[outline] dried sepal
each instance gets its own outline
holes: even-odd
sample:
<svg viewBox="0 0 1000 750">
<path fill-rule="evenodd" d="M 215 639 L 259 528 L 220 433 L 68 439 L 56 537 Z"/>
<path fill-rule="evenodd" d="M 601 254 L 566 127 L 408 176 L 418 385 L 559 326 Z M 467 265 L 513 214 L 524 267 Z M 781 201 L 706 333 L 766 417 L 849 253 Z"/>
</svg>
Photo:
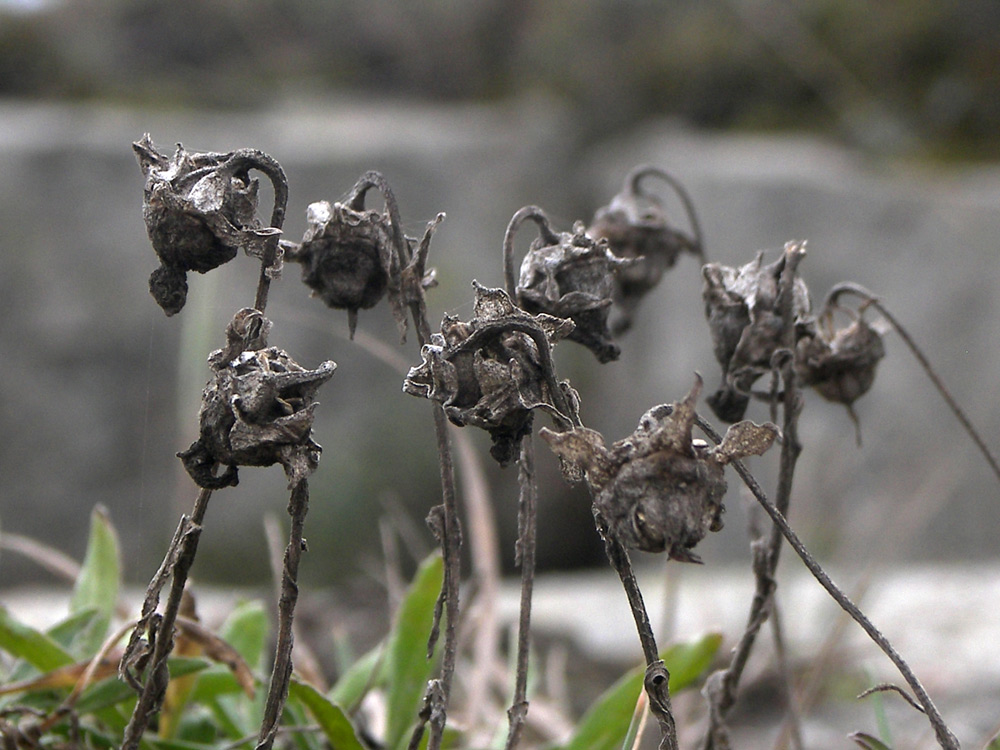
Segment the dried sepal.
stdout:
<svg viewBox="0 0 1000 750">
<path fill-rule="evenodd" d="M 722 368 L 722 383 L 718 391 L 706 400 L 720 419 L 731 423 L 742 419 L 748 404 L 752 386 L 761 375 L 771 370 L 773 355 L 786 345 L 787 332 L 783 315 L 781 293 L 784 287 L 791 295 L 792 337 L 797 336 L 800 325 L 808 316 L 810 305 L 808 290 L 805 284 L 795 272 L 795 268 L 805 253 L 804 243 L 788 243 L 782 256 L 771 264 L 763 265 L 763 252 L 757 254 L 754 260 L 738 269 L 711 262 L 703 267 L 703 297 L 715 355 Z"/>
<path fill-rule="evenodd" d="M 560 433 L 543 428 L 540 434 L 560 458 L 581 468 L 593 495 L 595 507 L 607 520 L 610 532 L 626 547 L 651 552 L 667 552 L 670 558 L 682 561 L 701 562 L 691 550 L 708 532 L 722 529 L 723 499 L 727 488 L 723 467 L 734 459 L 750 455 L 759 455 L 769 448 L 777 434 L 777 428 L 769 424 L 759 426 L 745 421 L 732 426 L 720 446 L 712 448 L 704 441 L 693 438 L 694 407 L 702 387 L 701 377 L 697 377 L 694 386 L 682 402 L 655 407 L 644 414 L 633 434 L 607 448 L 599 433 L 583 428 Z"/>
<path fill-rule="evenodd" d="M 554 343 L 568 335 L 574 329 L 571 321 L 542 314 L 532 315 L 516 307 L 504 291 L 484 287 L 474 282 L 476 298 L 474 316 L 468 323 L 446 315 L 440 329 L 421 350 L 422 363 L 410 369 L 402 387 L 405 392 L 442 403 L 449 420 L 460 426 L 471 425 L 487 430 L 493 439 L 492 455 L 502 466 L 517 458 L 521 439 L 530 432 L 534 409 L 541 409 L 567 425 L 575 421 L 576 399 L 568 383 L 556 383 L 552 371 L 549 350 Z"/>
<path fill-rule="evenodd" d="M 682 187 L 670 174 L 651 166 L 640 166 L 633 169 L 626 177 L 621 191 L 606 205 L 597 210 L 587 232 L 593 238 L 606 240 L 611 251 L 616 257 L 637 260 L 634 264 L 621 268 L 614 278 L 612 332 L 619 335 L 631 327 L 633 315 L 641 299 L 659 283 L 664 273 L 674 266 L 681 253 L 689 252 L 702 258 L 703 250 L 699 236 L 700 232 L 691 203 Z M 658 197 L 643 190 L 641 185 L 643 179 L 654 175 L 668 182 L 683 200 L 696 236 L 691 236 L 671 225 L 662 202 Z"/>
<path fill-rule="evenodd" d="M 150 293 L 168 316 L 178 313 L 186 303 L 188 271 L 205 273 L 233 259 L 241 248 L 250 256 L 264 258 L 268 243 L 274 243 L 280 231 L 280 222 L 273 219 L 283 217 L 284 205 L 279 203 L 287 192 L 281 167 L 272 159 L 259 151 L 246 149 L 225 153 L 187 152 L 179 143 L 173 157 L 158 153 L 147 133 L 133 147 L 145 178 L 143 215 L 149 237 L 161 264 L 149 277 Z M 279 226 L 264 226 L 257 215 L 259 182 L 249 177 L 251 168 L 266 172 L 276 187 L 276 209 L 271 221 Z M 267 274 L 273 278 L 280 272 L 281 259 L 279 252 Z"/>
<path fill-rule="evenodd" d="M 185 451 L 178 454 L 188 472 L 199 486 L 212 489 L 235 485 L 238 481 L 237 467 L 282 465 L 291 485 L 297 484 L 316 468 L 321 448 L 311 437 L 316 403 L 314 397 L 319 387 L 332 377 L 337 364 L 328 360 L 312 371 L 301 367 L 283 350 L 267 346 L 266 336 L 271 324 L 257 311 L 248 308 L 238 312 L 227 328 L 227 345 L 208 357 L 214 375 L 203 391 L 199 419 L 199 438 Z M 217 467 L 224 467 L 222 474 L 216 475 Z"/>
<path fill-rule="evenodd" d="M 519 210 L 510 221 L 504 243 L 506 260 L 509 256 L 514 234 L 525 220 L 530 219 L 538 223 L 539 235 L 531 244 L 522 262 L 516 288 L 517 304 L 530 313 L 541 313 L 573 320 L 575 328 L 568 338 L 589 348 L 601 363 L 618 359 L 620 348 L 613 343 L 608 324 L 615 275 L 624 267 L 634 264 L 637 260 L 618 258 L 609 250 L 606 242 L 588 236 L 581 221 L 575 224 L 572 232 L 554 233 L 546 215 L 537 207 L 529 206 Z"/>
</svg>

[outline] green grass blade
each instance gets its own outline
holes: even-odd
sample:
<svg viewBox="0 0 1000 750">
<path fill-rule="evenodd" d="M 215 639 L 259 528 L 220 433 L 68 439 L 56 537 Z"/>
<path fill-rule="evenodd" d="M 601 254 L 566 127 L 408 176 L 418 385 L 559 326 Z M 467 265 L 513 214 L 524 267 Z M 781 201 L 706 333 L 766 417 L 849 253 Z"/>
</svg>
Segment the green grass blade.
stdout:
<svg viewBox="0 0 1000 750">
<path fill-rule="evenodd" d="M 424 694 L 434 666 L 433 660 L 429 660 L 426 653 L 434 609 L 443 581 L 443 564 L 441 556 L 435 553 L 422 563 L 398 610 L 389 638 L 380 684 L 385 688 L 387 700 L 387 725 L 385 747 L 395 748 L 407 733 L 418 715 Z"/>
<path fill-rule="evenodd" d="M 643 687 L 645 667 L 638 667 L 628 672 L 598 698 L 581 719 L 573 736 L 563 750 L 618 750 L 629 729 L 639 694 Z M 709 666 L 723 639 L 719 633 L 706 635 L 695 641 L 673 645 L 660 655 L 670 675 L 669 690 L 673 694 L 694 684 Z"/>
<path fill-rule="evenodd" d="M 76 581 L 70 603 L 70 612 L 74 613 L 89 609 L 95 609 L 101 612 L 109 621 L 115 610 L 118 597 L 121 573 L 119 547 L 117 535 L 104 508 L 98 507 L 92 512 L 88 544 L 80 574 Z"/>
<path fill-rule="evenodd" d="M 88 545 L 80 573 L 76 580 L 69 607 L 71 614 L 95 609 L 100 615 L 92 621 L 92 627 L 81 635 L 85 637 L 74 644 L 74 649 L 80 656 L 90 656 L 98 650 L 107 636 L 109 626 L 117 604 L 121 577 L 121 569 L 118 539 L 105 510 L 99 506 L 92 511 Z"/>
<path fill-rule="evenodd" d="M 869 734 L 861 732 L 850 734 L 848 737 L 865 750 L 893 750 L 887 745 L 877 738 Z"/>
<path fill-rule="evenodd" d="M 289 699 L 300 701 L 308 710 L 320 726 L 331 747 L 337 750 L 366 750 L 365 746 L 358 737 L 350 720 L 341 707 L 332 702 L 312 686 L 293 680 L 290 685 Z"/>
<path fill-rule="evenodd" d="M 17 658 L 22 659 L 41 672 L 45 673 L 75 662 L 73 656 L 52 638 L 18 621 L 10 615 L 5 607 L 0 606 L 0 649 Z"/>
</svg>

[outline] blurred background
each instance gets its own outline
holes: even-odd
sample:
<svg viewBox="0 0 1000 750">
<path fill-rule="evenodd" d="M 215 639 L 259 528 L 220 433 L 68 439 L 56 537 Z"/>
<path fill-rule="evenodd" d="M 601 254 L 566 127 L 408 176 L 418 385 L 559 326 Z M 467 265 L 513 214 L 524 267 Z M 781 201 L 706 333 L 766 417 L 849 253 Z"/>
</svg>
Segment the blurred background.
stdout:
<svg viewBox="0 0 1000 750">
<path fill-rule="evenodd" d="M 817 307 L 833 283 L 853 280 L 873 290 L 909 330 L 992 448 L 1000 446 L 1000 297 L 996 271 L 1000 246 L 1000 5 L 994 0 L 910 0 L 906 2 L 735 0 L 490 0 L 350 3 L 332 0 L 0 0 L 0 528 L 9 537 L 35 539 L 80 558 L 92 508 L 103 505 L 120 533 L 129 584 L 145 586 L 196 491 L 174 455 L 193 441 L 207 361 L 235 310 L 252 303 L 258 266 L 243 256 L 204 277 L 193 273 L 186 310 L 168 320 L 146 292 L 156 262 L 140 216 L 143 180 L 130 145 L 148 131 L 162 151 L 260 148 L 284 165 L 291 192 L 285 237 L 300 240 L 309 202 L 339 199 L 365 170 L 380 169 L 396 192 L 407 234 L 419 236 L 440 210 L 447 213 L 430 251 L 440 284 L 427 295 L 432 325 L 444 314 L 472 317 L 472 281 L 502 286 L 501 243 L 509 219 L 521 205 L 539 204 L 563 231 L 611 199 L 632 166 L 647 162 L 671 171 L 687 188 L 699 213 L 709 259 L 736 267 L 766 249 L 771 260 L 788 239 L 807 239 L 810 253 L 800 268 Z M 888 570 L 871 604 L 876 621 L 894 623 L 933 674 L 930 688 L 978 710 L 964 727 L 983 735 L 983 685 L 1000 695 L 1000 665 L 986 658 L 1000 626 L 985 616 L 995 611 L 1000 504 L 994 476 L 898 336 L 890 333 L 874 387 L 857 403 L 863 446 L 844 408 L 807 393 L 791 521 L 824 563 L 838 571 Z M 333 584 L 379 591 L 397 559 L 403 573 L 432 546 L 423 519 L 440 494 L 429 404 L 401 393 L 404 372 L 420 360 L 413 334 L 403 346 L 386 303 L 361 314 L 356 341 L 348 341 L 346 315 L 309 298 L 293 265 L 270 291 L 271 340 L 308 367 L 333 358 L 339 369 L 321 391 L 315 433 L 325 452 L 314 478 L 302 578 L 315 589 Z M 712 390 L 720 378 L 704 318 L 698 262 L 686 255 L 642 304 L 617 362 L 599 365 L 589 352 L 567 341 L 556 347 L 557 371 L 581 392 L 583 421 L 613 441 L 629 434 L 648 407 L 683 397 L 698 370 Z M 541 572 L 536 634 L 554 619 L 591 614 L 569 624 L 591 654 L 634 661 L 637 653 L 624 599 L 604 559 L 584 491 L 563 485 L 551 455 L 539 444 Z M 270 579 L 263 521 L 285 522 L 285 477 L 275 468 L 242 470 L 240 486 L 214 495 L 193 574 L 203 584 L 264 587 Z M 673 624 L 681 634 L 724 623 L 728 638 L 739 632 L 748 599 L 747 502 L 732 479 L 725 528 L 699 545 L 704 568 L 685 567 Z M 488 457 L 488 437 L 466 429 L 490 493 L 504 572 L 512 573 L 516 531 L 516 468 L 501 469 Z M 811 580 L 792 582 L 790 639 L 812 652 L 832 607 Z M 6 547 L 0 551 L 0 590 L 37 589 L 56 578 Z M 776 454 L 750 462 L 766 489 L 774 487 Z M 676 226 L 689 228 L 677 197 L 662 193 Z M 663 570 L 640 554 L 639 564 L 658 592 Z M 482 542 L 482 529 L 466 517 L 466 551 Z M 571 589 L 567 571 L 596 570 Z M 521 255 L 534 235 L 525 227 L 517 240 Z M 758 403 L 747 415 L 760 422 L 769 416 Z"/>
<path fill-rule="evenodd" d="M 540 204 L 563 231 L 610 199 L 631 167 L 645 161 L 669 170 L 687 187 L 699 212 L 710 260 L 740 266 L 764 248 L 772 259 L 787 239 L 808 239 L 810 253 L 800 270 L 818 306 L 832 283 L 851 279 L 875 291 L 911 332 L 992 447 L 1000 428 L 996 388 L 1000 318 L 995 270 L 1000 229 L 1000 6 L 993 0 L 873 3 L 850 0 L 601 1 L 348 2 L 3 0 L 0 5 L 0 488 L 2 531 L 30 536 L 79 556 L 92 506 L 106 505 L 122 537 L 131 582 L 146 582 L 195 491 L 173 455 L 193 440 L 207 353 L 219 345 L 233 311 L 251 303 L 257 268 L 244 256 L 204 278 L 193 273 L 187 309 L 167 320 L 147 293 L 147 276 L 157 265 L 140 217 L 142 181 L 130 144 L 148 131 L 162 151 L 261 148 L 282 163 L 292 188 L 285 237 L 300 239 L 309 202 L 338 199 L 365 170 L 380 169 L 396 191 L 407 233 L 418 237 L 439 210 L 447 213 L 431 248 L 440 283 L 428 296 L 431 319 L 471 316 L 472 281 L 501 286 L 501 242 L 509 217 L 524 204 Z M 883 544 L 885 556 L 920 561 L 993 558 L 1000 521 L 995 479 L 898 337 L 890 334 L 874 388 L 858 403 L 863 447 L 844 409 L 808 394 L 792 519 L 810 545 L 833 560 L 868 559 Z M 356 342 L 346 339 L 346 315 L 309 298 L 292 265 L 271 292 L 272 340 L 308 367 L 333 358 L 340 368 L 322 391 L 315 435 L 326 451 L 314 479 L 306 579 L 320 584 L 379 569 L 384 519 L 429 547 L 423 517 L 439 493 L 429 405 L 401 392 L 402 375 L 420 359 L 413 338 L 401 346 L 387 305 L 362 312 Z M 698 263 L 686 255 L 641 306 L 636 326 L 621 340 L 621 361 L 600 366 L 587 351 L 565 342 L 556 349 L 558 372 L 581 392 L 584 422 L 614 440 L 629 434 L 646 408 L 682 397 L 698 370 L 713 389 L 719 376 L 703 314 Z M 277 470 L 243 470 L 241 485 L 214 498 L 195 575 L 212 582 L 251 583 L 268 575 L 261 519 L 285 514 L 284 476 Z M 541 461 L 540 566 L 548 570 L 605 564 L 584 493 L 562 484 L 547 453 Z M 516 527 L 516 471 L 492 465 L 485 434 L 472 434 L 493 496 L 503 558 L 510 570 Z M 744 500 L 732 487 L 726 528 L 701 546 L 709 565 L 746 559 Z M 0 579 L 4 586 L 48 576 L 15 554 L 2 553 Z M 680 204 L 663 193 L 676 225 L 687 228 Z M 903 542 L 887 548 L 885 530 L 901 523 Z M 777 461 L 755 460 L 766 487 Z M 763 405 L 748 416 L 767 419 Z"/>
</svg>

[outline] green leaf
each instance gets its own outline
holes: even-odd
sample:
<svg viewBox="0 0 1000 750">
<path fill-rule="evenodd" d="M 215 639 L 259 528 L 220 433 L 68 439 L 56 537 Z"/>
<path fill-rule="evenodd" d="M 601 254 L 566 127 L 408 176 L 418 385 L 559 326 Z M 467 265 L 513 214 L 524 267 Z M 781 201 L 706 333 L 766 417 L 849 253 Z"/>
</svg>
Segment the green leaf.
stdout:
<svg viewBox="0 0 1000 750">
<path fill-rule="evenodd" d="M 74 663 L 75 659 L 51 637 L 21 623 L 11 616 L 5 607 L 0 606 L 0 648 L 15 657 L 23 659 L 39 671 L 44 673 Z"/>
<path fill-rule="evenodd" d="M 262 602 L 254 600 L 242 602 L 231 612 L 218 631 L 219 636 L 239 652 L 251 670 L 259 669 L 264 653 L 270 627 L 267 612 Z"/>
<path fill-rule="evenodd" d="M 866 750 L 892 750 L 890 747 L 875 737 L 869 734 L 861 732 L 850 734 L 848 737 L 858 745 Z"/>
<path fill-rule="evenodd" d="M 374 683 L 373 672 L 381 667 L 381 661 L 385 651 L 384 641 L 376 646 L 351 665 L 340 677 L 327 694 L 328 699 L 337 704 L 351 708 L 359 703 L 364 696 L 366 690 Z"/>
<path fill-rule="evenodd" d="M 137 694 L 130 686 L 116 677 L 110 677 L 87 688 L 82 694 L 75 707 L 77 715 L 86 715 L 135 698 Z M 206 669 L 210 665 L 206 660 L 195 658 L 171 658 L 167 661 L 171 679 L 179 677 Z"/>
<path fill-rule="evenodd" d="M 386 747 L 395 748 L 406 734 L 419 712 L 424 694 L 435 663 L 427 657 L 427 645 L 432 623 L 434 608 L 443 582 L 443 562 L 441 556 L 436 553 L 426 559 L 417 570 L 414 580 L 401 603 L 388 638 L 384 665 L 380 681 L 387 694 L 387 727 L 384 742 Z"/>
<path fill-rule="evenodd" d="M 573 736 L 563 750 L 616 750 L 621 747 L 622 742 L 628 731 L 639 695 L 643 688 L 645 667 L 637 667 L 628 672 L 598 698 L 581 719 Z M 707 634 L 697 641 L 673 645 L 660 655 L 670 675 L 669 691 L 673 694 L 693 684 L 709 666 L 722 641 L 721 633 Z"/>
<path fill-rule="evenodd" d="M 341 750 L 365 750 L 365 746 L 360 740 L 350 720 L 341 707 L 332 702 L 312 686 L 293 680 L 290 684 L 289 697 L 303 703 L 320 726 L 331 747 Z"/>
<path fill-rule="evenodd" d="M 107 630 L 117 604 L 121 574 L 121 568 L 117 535 L 103 507 L 99 506 L 92 511 L 89 539 L 86 554 L 70 600 L 70 613 L 77 613 L 92 609 L 100 612 L 100 617 L 94 620 L 94 627 L 89 631 L 85 640 L 77 646 L 81 653 L 89 656 L 99 649 L 107 635 Z"/>
</svg>

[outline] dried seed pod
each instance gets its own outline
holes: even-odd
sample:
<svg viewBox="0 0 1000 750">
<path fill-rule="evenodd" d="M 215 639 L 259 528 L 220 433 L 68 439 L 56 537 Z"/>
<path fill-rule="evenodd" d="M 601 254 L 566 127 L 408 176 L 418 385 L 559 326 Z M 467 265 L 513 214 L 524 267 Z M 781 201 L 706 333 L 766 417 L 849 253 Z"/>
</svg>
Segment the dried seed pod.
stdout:
<svg viewBox="0 0 1000 750">
<path fill-rule="evenodd" d="M 730 427 L 720 445 L 711 449 L 705 441 L 692 438 L 696 402 L 702 387 L 701 377 L 697 377 L 694 385 L 684 400 L 671 406 L 661 405 L 646 412 L 632 435 L 607 447 L 602 436 L 595 431 L 581 427 L 560 433 L 543 428 L 540 434 L 560 458 L 581 468 L 592 493 L 595 507 L 607 520 L 610 532 L 626 547 L 649 552 L 667 552 L 671 559 L 689 562 L 701 562 L 691 549 L 710 532 L 722 529 L 723 500 L 727 487 L 723 467 L 734 459 L 750 455 L 760 455 L 770 447 L 777 434 L 775 425 L 741 422 Z"/>
<path fill-rule="evenodd" d="M 621 269 L 614 278 L 611 330 L 617 336 L 630 328 L 634 313 L 641 299 L 658 284 L 666 270 L 673 267 L 681 253 L 687 251 L 704 258 L 700 228 L 691 201 L 683 187 L 668 173 L 653 166 L 638 166 L 626 176 L 622 190 L 605 206 L 598 209 L 587 232 L 593 238 L 607 240 L 609 248 L 617 258 L 637 259 L 635 264 Z M 666 181 L 677 193 L 684 205 L 695 236 L 689 235 L 671 226 L 660 198 L 642 191 L 640 183 L 647 176 L 656 176 Z"/>
<path fill-rule="evenodd" d="M 788 243 L 781 258 L 768 265 L 763 265 L 763 252 L 759 253 L 753 261 L 737 269 L 715 263 L 706 264 L 702 270 L 704 279 L 703 297 L 715 355 L 722 368 L 723 381 L 718 391 L 706 400 L 720 419 L 732 423 L 742 418 L 748 405 L 751 387 L 758 378 L 771 369 L 773 356 L 778 349 L 787 346 L 781 294 L 784 278 L 789 293 L 793 327 L 796 332 L 810 310 L 808 288 L 794 271 L 805 252 L 805 243 Z"/>
<path fill-rule="evenodd" d="M 301 244 L 283 243 L 286 260 L 302 264 L 302 281 L 330 307 L 347 310 L 350 334 L 354 335 L 359 310 L 373 308 L 387 293 L 393 314 L 404 338 L 407 324 L 405 305 L 422 300 L 422 290 L 434 285 L 434 270 L 424 270 L 430 237 L 444 215 L 431 222 L 420 245 L 403 234 L 394 193 L 380 172 L 368 172 L 359 179 L 343 202 L 331 204 L 325 200 L 311 204 L 307 211 L 308 226 Z M 386 204 L 383 211 L 365 209 L 365 196 L 373 187 L 380 192 Z"/>
<path fill-rule="evenodd" d="M 827 400 L 844 404 L 858 431 L 857 436 L 860 444 L 860 426 L 852 404 L 869 390 L 874 381 L 877 364 L 886 354 L 880 333 L 863 319 L 864 305 L 859 312 L 840 307 L 829 298 L 821 314 L 805 326 L 796 346 L 795 371 L 803 385 L 811 386 Z M 846 311 L 853 318 L 845 327 L 834 328 L 834 312 L 839 309 Z"/>
<path fill-rule="evenodd" d="M 602 363 L 617 359 L 621 351 L 611 340 L 608 322 L 615 274 L 623 267 L 636 263 L 636 259 L 621 259 L 611 253 L 605 241 L 594 240 L 586 234 L 583 224 L 578 222 L 571 233 L 555 233 L 543 211 L 535 206 L 528 206 L 516 212 L 508 227 L 504 242 L 504 256 L 509 289 L 514 289 L 511 258 L 514 235 L 524 221 L 530 219 L 539 226 L 539 236 L 532 243 L 522 263 L 516 289 L 517 304 L 530 313 L 542 313 L 572 320 L 576 326 L 568 338 L 589 348 Z"/>
<path fill-rule="evenodd" d="M 322 201 L 311 204 L 307 210 L 308 227 L 300 245 L 294 249 L 286 249 L 286 259 L 302 264 L 302 281 L 331 308 L 347 310 L 351 335 L 353 336 L 359 309 L 371 309 L 385 296 L 389 286 L 389 276 L 394 270 L 391 230 L 386 215 L 376 210 L 355 210 L 345 204 Z"/>
<path fill-rule="evenodd" d="M 317 402 L 313 399 L 319 387 L 333 376 L 336 365 L 333 361 L 324 362 L 314 371 L 299 366 L 284 350 L 266 346 L 266 337 L 271 324 L 257 311 L 247 308 L 238 312 L 227 328 L 227 345 L 208 357 L 214 376 L 204 389 L 199 413 L 200 437 L 185 451 L 178 454 L 188 472 L 199 486 L 212 489 L 235 485 L 238 479 L 236 466 L 268 466 L 278 463 L 282 464 L 291 486 L 296 484 L 315 470 L 321 448 L 312 438 L 312 426 Z M 217 466 L 227 467 L 220 476 L 213 474 Z"/>
<path fill-rule="evenodd" d="M 449 419 L 458 426 L 472 425 L 487 430 L 493 439 L 491 454 L 503 466 L 517 458 L 522 438 L 530 432 L 533 409 L 542 409 L 567 426 L 576 421 L 576 395 L 566 382 L 556 384 L 551 363 L 550 346 L 573 331 L 572 321 L 543 314 L 531 315 L 516 307 L 503 290 L 486 288 L 474 282 L 476 296 L 474 318 L 466 323 L 446 315 L 439 334 L 433 334 L 430 343 L 421 348 L 423 363 L 410 369 L 402 387 L 405 392 L 434 400 L 442 404 Z"/>
<path fill-rule="evenodd" d="M 189 153 L 180 144 L 172 157 L 159 154 L 147 133 L 133 148 L 145 177 L 143 213 L 148 235 L 162 265 L 150 275 L 150 293 L 168 316 L 178 313 L 185 304 L 187 292 L 186 274 L 190 271 L 205 273 L 233 259 L 241 248 L 252 257 L 265 258 L 269 243 L 276 243 L 284 213 L 288 187 L 278 162 L 258 151 L 246 149 L 225 153 Z M 251 169 L 257 169 L 268 175 L 275 188 L 275 206 L 270 227 L 265 227 L 257 216 L 259 183 L 248 176 Z M 275 277 L 280 270 L 280 256 L 276 256 L 268 275 Z"/>
</svg>

